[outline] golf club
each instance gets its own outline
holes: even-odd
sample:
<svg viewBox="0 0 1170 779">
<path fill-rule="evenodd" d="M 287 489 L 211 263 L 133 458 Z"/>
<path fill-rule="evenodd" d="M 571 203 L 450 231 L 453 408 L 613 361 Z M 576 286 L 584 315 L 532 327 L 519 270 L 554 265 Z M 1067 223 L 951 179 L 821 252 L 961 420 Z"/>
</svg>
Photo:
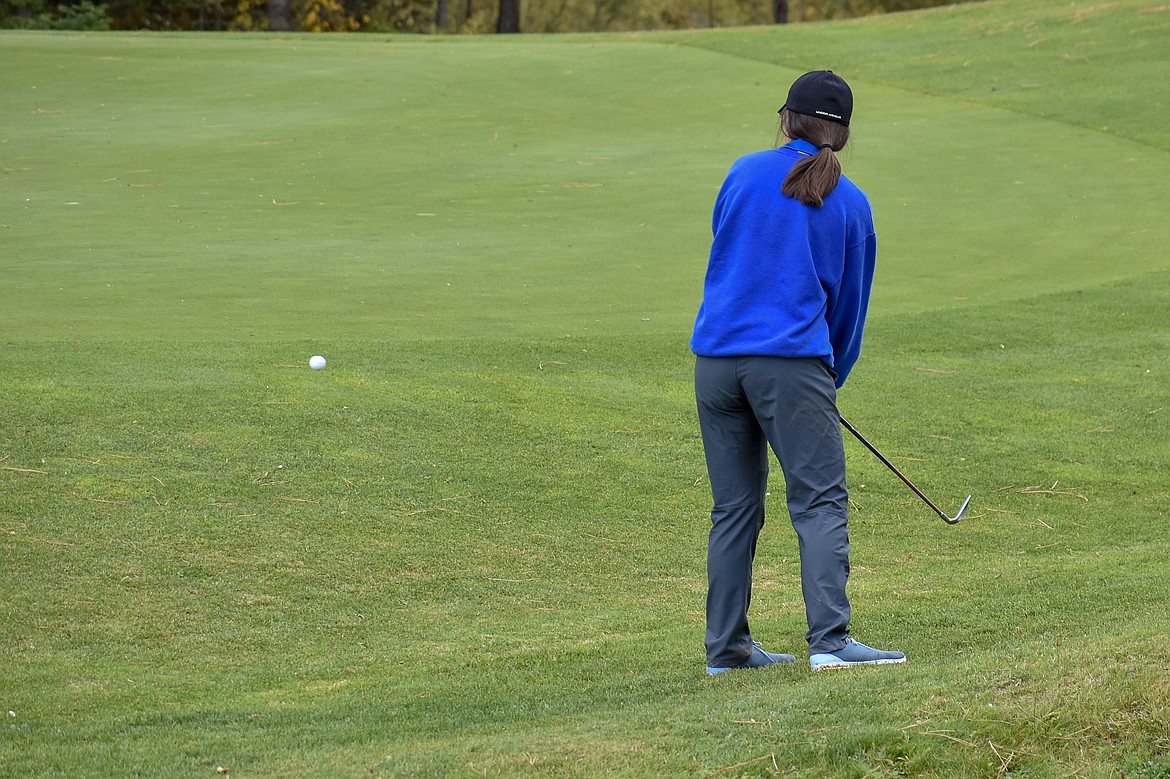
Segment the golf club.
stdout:
<svg viewBox="0 0 1170 779">
<path fill-rule="evenodd" d="M 857 429 L 843 417 L 839 417 L 841 424 L 880 460 L 886 466 L 906 484 L 916 494 L 948 524 L 955 524 L 960 521 L 967 509 L 972 496 L 968 495 L 958 511 L 953 517 L 949 516 L 937 506 L 887 459 L 877 448 L 861 435 Z"/>
</svg>

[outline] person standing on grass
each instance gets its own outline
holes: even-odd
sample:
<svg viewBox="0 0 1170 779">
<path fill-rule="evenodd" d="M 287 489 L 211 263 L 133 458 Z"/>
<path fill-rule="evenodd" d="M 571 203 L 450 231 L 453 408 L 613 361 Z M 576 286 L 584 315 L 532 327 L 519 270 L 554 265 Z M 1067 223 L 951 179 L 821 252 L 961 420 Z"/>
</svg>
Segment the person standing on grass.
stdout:
<svg viewBox="0 0 1170 779">
<path fill-rule="evenodd" d="M 796 79 L 780 112 L 780 147 L 746 155 L 733 164 L 714 203 L 712 247 L 690 348 L 696 354 L 695 385 L 698 414 L 713 497 L 709 543 L 705 641 L 708 674 L 794 662 L 794 655 L 766 652 L 751 634 L 748 621 L 754 555 L 764 521 L 770 445 L 785 476 L 787 508 L 798 537 L 811 669 L 905 662 L 905 654 L 868 647 L 849 637 L 850 607 L 845 588 L 849 572 L 848 503 L 845 456 L 835 397 L 858 357 L 877 253 L 871 207 L 865 194 L 842 174 L 836 155 L 849 142 L 853 97 L 847 82 L 831 71 L 813 71 Z"/>
</svg>

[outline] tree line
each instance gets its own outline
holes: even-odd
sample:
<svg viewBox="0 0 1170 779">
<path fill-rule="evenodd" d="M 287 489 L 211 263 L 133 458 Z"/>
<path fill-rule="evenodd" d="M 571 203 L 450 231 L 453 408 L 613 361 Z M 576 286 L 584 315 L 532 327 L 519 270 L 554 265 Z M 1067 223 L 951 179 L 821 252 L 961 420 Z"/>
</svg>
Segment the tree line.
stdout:
<svg viewBox="0 0 1170 779">
<path fill-rule="evenodd" d="M 956 0 L 0 0 L 0 28 L 99 30 L 174 30 L 356 32 L 400 32 L 434 34 L 535 33 L 685 29 L 783 23 L 854 17 L 948 4 Z"/>
</svg>

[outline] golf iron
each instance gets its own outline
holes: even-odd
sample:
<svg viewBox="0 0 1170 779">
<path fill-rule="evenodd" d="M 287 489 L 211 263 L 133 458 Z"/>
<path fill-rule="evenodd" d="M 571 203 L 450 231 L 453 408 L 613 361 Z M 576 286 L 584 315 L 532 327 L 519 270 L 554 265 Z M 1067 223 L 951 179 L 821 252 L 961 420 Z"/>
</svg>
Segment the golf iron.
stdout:
<svg viewBox="0 0 1170 779">
<path fill-rule="evenodd" d="M 896 475 L 920 498 L 947 523 L 952 525 L 958 523 L 966 512 L 972 496 L 968 495 L 956 514 L 952 517 L 948 515 L 936 505 L 904 475 L 872 444 L 866 439 L 843 417 L 839 417 L 841 424 L 882 462 L 886 466 Z"/>
</svg>

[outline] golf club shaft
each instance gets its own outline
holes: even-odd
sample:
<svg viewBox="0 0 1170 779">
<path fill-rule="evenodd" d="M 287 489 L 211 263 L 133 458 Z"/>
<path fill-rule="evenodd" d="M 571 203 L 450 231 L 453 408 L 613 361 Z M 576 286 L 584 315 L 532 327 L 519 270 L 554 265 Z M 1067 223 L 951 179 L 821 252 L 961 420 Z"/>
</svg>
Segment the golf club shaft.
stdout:
<svg viewBox="0 0 1170 779">
<path fill-rule="evenodd" d="M 842 416 L 838 417 L 842 425 L 868 449 L 888 468 L 903 481 L 906 485 L 948 524 L 955 524 L 961 519 L 966 510 L 971 498 L 970 494 L 956 515 L 952 518 L 937 506 L 918 488 L 888 459 L 872 444 L 849 422 Z"/>
</svg>

